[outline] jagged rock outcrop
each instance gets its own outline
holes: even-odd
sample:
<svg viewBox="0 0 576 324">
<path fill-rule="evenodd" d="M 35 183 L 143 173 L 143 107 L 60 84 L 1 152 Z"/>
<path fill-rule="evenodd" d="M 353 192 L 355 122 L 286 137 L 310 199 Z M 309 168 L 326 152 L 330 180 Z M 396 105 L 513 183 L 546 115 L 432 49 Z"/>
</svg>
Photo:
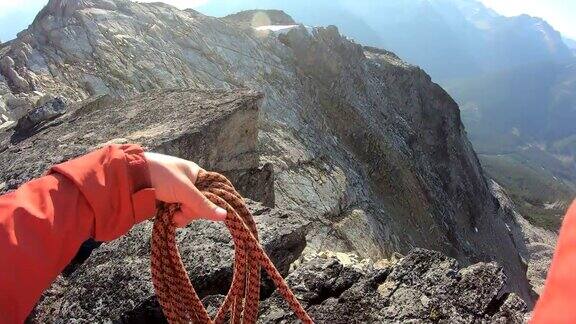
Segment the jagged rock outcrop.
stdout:
<svg viewBox="0 0 576 324">
<path fill-rule="evenodd" d="M 313 318 L 319 323 L 468 323 L 523 323 L 526 309 L 524 302 L 516 295 L 505 293 L 505 277 L 501 269 L 495 263 L 480 263 L 463 268 L 454 260 L 436 252 L 416 249 L 397 262 L 383 262 L 365 265 L 347 264 L 332 256 L 323 256 L 315 257 L 303 264 L 286 278 L 294 288 L 295 293 Z M 295 317 L 278 294 L 274 293 L 271 297 L 264 301 L 260 318 L 264 323 L 296 323 Z"/>
<path fill-rule="evenodd" d="M 31 91 L 25 92 L 8 78 L 0 78 L 1 102 L 14 98 L 32 101 L 33 91 L 60 96 L 71 102 L 106 94 L 114 103 L 77 117 L 71 114 L 51 122 L 31 137 L 22 138 L 12 131 L 3 135 L 0 164 L 8 166 L 2 179 L 6 191 L 25 180 L 39 174 L 49 165 L 81 153 L 104 141 L 116 138 L 140 142 L 148 147 L 195 160 L 204 167 L 234 171 L 252 176 L 257 173 L 260 180 L 236 180 L 245 184 L 263 183 L 271 189 L 263 192 L 254 189 L 250 197 L 281 209 L 303 210 L 302 216 L 308 224 L 307 250 L 312 252 L 326 249 L 357 253 L 362 257 L 376 260 L 398 251 L 406 253 L 415 247 L 424 247 L 444 252 L 465 264 L 481 261 L 498 261 L 508 277 L 508 287 L 532 304 L 531 288 L 526 277 L 526 263 L 519 252 L 526 243 L 511 232 L 520 228 L 491 191 L 462 125 L 457 104 L 419 68 L 408 65 L 389 52 L 361 46 L 340 35 L 335 27 L 307 29 L 301 26 L 279 36 L 257 33 L 250 27 L 157 3 L 149 4 L 118 0 L 63 1 L 51 0 L 36 18 L 33 24 L 13 41 L 0 47 L 0 57 L 10 57 L 14 62 L 13 69 L 28 82 Z M 170 91 L 157 98 L 149 92 L 127 104 L 115 104 L 116 97 L 124 98 L 155 89 L 190 88 L 233 88 L 248 87 L 266 94 L 260 113 L 244 120 L 258 125 L 258 152 L 248 156 L 231 154 L 239 147 L 244 152 L 245 147 L 234 142 L 217 150 L 195 150 L 199 141 L 220 135 L 204 127 L 204 132 L 183 132 L 178 139 L 173 139 L 174 122 L 181 127 L 192 117 L 177 115 L 187 101 L 198 102 L 193 96 Z M 231 127 L 230 139 L 246 141 L 240 129 Z M 196 109 L 195 113 L 212 120 L 210 110 Z M 70 126 L 64 133 L 62 120 Z M 159 121 L 163 127 L 151 127 Z"/>
<path fill-rule="evenodd" d="M 57 117 L 64 114 L 66 111 L 66 106 L 62 98 L 53 98 L 49 99 L 45 99 L 38 107 L 33 110 L 29 112 L 24 116 L 18 120 L 16 127 L 16 132 L 21 133 L 30 131 L 36 127 L 40 127 L 42 123 L 52 120 Z"/>
<path fill-rule="evenodd" d="M 536 295 L 540 295 L 542 293 L 547 273 L 550 266 L 557 240 L 556 234 L 542 228 L 533 226 L 517 212 L 514 209 L 514 205 L 512 201 L 506 194 L 503 188 L 497 183 L 491 180 L 489 183 L 494 196 L 497 197 L 503 211 L 502 216 L 505 217 L 507 223 L 514 223 L 520 225 L 509 228 L 516 242 L 523 241 L 524 244 L 517 245 L 520 255 L 526 260 L 528 265 L 527 272 L 528 277 Z"/>
</svg>

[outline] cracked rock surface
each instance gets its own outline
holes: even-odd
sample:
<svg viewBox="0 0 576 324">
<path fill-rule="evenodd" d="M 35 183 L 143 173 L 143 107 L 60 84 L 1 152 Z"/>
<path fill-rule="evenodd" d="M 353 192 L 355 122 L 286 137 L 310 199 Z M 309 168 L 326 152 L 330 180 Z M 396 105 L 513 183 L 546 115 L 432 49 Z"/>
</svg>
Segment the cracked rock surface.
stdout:
<svg viewBox="0 0 576 324">
<path fill-rule="evenodd" d="M 505 277 L 501 268 L 494 263 L 480 263 L 463 268 L 453 259 L 429 250 L 416 249 L 395 263 L 365 265 L 359 268 L 351 264 L 344 264 L 334 256 L 317 256 L 304 263 L 286 278 L 297 296 L 314 320 L 321 323 L 523 323 L 526 309 L 526 305 L 517 295 L 505 293 Z M 260 320 L 266 323 L 293 323 L 297 322 L 281 297 L 275 293 L 263 303 Z"/>
</svg>

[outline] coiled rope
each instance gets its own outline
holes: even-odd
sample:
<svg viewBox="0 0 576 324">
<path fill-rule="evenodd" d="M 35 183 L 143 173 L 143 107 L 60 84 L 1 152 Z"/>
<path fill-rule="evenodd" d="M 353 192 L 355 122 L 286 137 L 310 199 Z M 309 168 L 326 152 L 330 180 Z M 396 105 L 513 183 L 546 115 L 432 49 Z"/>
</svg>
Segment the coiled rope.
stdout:
<svg viewBox="0 0 576 324">
<path fill-rule="evenodd" d="M 172 222 L 172 215 L 180 208 L 174 204 L 162 204 L 158 209 L 154 224 L 151 245 L 151 266 L 153 283 L 158 300 L 169 323 L 197 323 L 202 324 L 223 323 L 228 320 L 232 323 L 255 323 L 257 319 L 260 290 L 260 273 L 262 266 L 275 284 L 279 292 L 288 303 L 299 319 L 304 323 L 314 323 L 294 295 L 259 243 L 256 225 L 243 200 L 226 177 L 217 173 L 201 171 L 195 185 L 208 199 L 228 212 L 225 223 L 231 234 L 235 249 L 233 278 L 229 291 L 213 320 L 212 320 L 193 287 L 184 266 L 175 241 L 175 226 Z"/>
</svg>

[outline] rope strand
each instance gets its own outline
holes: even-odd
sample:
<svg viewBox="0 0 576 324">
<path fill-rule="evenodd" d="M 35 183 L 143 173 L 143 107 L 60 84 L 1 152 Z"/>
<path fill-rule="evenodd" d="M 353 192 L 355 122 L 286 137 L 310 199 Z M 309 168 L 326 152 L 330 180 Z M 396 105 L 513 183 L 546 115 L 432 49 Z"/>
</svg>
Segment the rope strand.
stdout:
<svg viewBox="0 0 576 324">
<path fill-rule="evenodd" d="M 275 284 L 278 290 L 301 321 L 307 324 L 313 324 L 312 320 L 306 312 L 260 245 L 255 222 L 244 201 L 227 178 L 217 173 L 201 171 L 198 176 L 196 187 L 211 201 L 228 211 L 225 223 L 231 234 L 235 248 L 232 284 L 213 321 L 193 287 L 181 259 L 175 239 L 176 226 L 172 223 L 172 216 L 180 207 L 175 204 L 161 204 L 158 209 L 154 224 L 151 242 L 151 267 L 153 284 L 158 300 L 169 323 L 196 323 L 201 324 L 224 323 L 227 319 L 234 324 L 238 323 L 251 324 L 257 321 L 260 292 L 260 272 L 263 267 Z"/>
</svg>

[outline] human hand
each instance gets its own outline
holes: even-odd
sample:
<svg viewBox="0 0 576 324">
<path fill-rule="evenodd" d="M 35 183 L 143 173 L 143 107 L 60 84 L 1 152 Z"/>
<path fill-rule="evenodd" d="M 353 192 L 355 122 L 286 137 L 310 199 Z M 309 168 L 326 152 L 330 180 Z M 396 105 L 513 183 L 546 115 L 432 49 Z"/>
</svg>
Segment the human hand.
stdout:
<svg viewBox="0 0 576 324">
<path fill-rule="evenodd" d="M 217 221 L 223 221 L 226 217 L 227 213 L 225 209 L 218 207 L 209 200 L 196 188 L 195 184 L 199 171 L 202 170 L 197 164 L 183 159 L 162 154 L 145 152 L 144 155 L 148 163 L 151 179 L 152 186 L 155 190 L 156 198 L 161 201 L 168 203 L 177 203 L 181 204 L 181 210 L 174 214 L 173 222 L 179 227 L 184 227 L 194 220 L 202 218 Z"/>
</svg>

